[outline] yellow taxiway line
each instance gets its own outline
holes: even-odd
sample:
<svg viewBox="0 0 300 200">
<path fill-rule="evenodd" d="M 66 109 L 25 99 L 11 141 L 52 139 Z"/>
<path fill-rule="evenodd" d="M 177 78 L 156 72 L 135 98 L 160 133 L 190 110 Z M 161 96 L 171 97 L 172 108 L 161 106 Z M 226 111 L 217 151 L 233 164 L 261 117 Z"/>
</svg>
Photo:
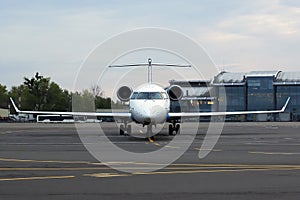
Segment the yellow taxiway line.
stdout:
<svg viewBox="0 0 300 200">
<path fill-rule="evenodd" d="M 186 164 L 182 164 L 180 165 L 176 165 L 178 166 L 172 165 L 168 166 L 161 170 L 182 170 L 180 171 L 189 170 L 201 170 L 212 171 L 216 169 L 227 169 L 231 170 L 246 169 L 265 169 L 278 170 L 276 169 L 283 170 L 300 170 L 300 165 L 246 165 L 214 164 L 204 164 L 196 165 Z M 101 170 L 111 170 L 111 168 L 107 167 L 26 167 L 28 168 L 20 167 L 7 167 L 5 168 L 0 168 L 0 171 L 78 171 Z M 121 170 L 152 170 L 155 165 L 154 164 L 151 168 L 151 165 L 146 166 L 140 165 L 134 165 L 128 166 L 130 165 L 126 165 L 118 167 Z"/>
<path fill-rule="evenodd" d="M 15 181 L 30 180 L 38 180 L 53 179 L 66 179 L 75 178 L 75 176 L 45 176 L 41 177 L 29 177 L 13 178 L 0 178 L 0 181 Z"/>
<path fill-rule="evenodd" d="M 46 163 L 50 163 L 71 164 L 84 164 L 95 165 L 99 165 L 102 167 L 80 167 L 76 168 L 72 167 L 62 168 L 47 168 L 50 169 L 106 169 L 105 164 L 114 165 L 127 165 L 127 166 L 131 165 L 140 166 L 165 166 L 165 163 L 158 163 L 136 162 L 121 162 L 111 161 L 104 163 L 97 163 L 82 161 L 69 161 L 47 160 L 38 160 L 24 159 L 0 158 L 0 161 L 13 162 L 21 162 Z M 198 163 L 200 164 L 194 163 L 177 163 L 179 164 L 173 163 L 175 164 L 170 164 L 168 167 L 200 167 L 231 167 L 235 168 L 248 167 L 256 167 L 254 168 L 261 167 L 274 167 L 291 168 L 291 167 L 295 168 L 299 168 L 300 166 L 300 165 L 270 165 L 248 164 L 236 164 L 226 163 L 228 164 L 216 163 L 208 164 L 202 163 L 204 164 Z M 27 168 L 0 168 L 0 169 L 4 170 L 5 169 L 29 169 Z M 255 153 L 260 153 L 258 152 L 252 152 Z M 36 168 L 34 169 L 38 169 L 40 168 Z"/>
<path fill-rule="evenodd" d="M 102 178 L 117 177 L 121 177 L 130 176 L 130 174 L 126 174 L 110 173 L 97 173 L 93 174 L 83 174 L 83 176 L 92 177 L 98 178 Z"/>
<path fill-rule="evenodd" d="M 70 164 L 92 164 L 94 163 L 83 161 L 65 161 L 49 160 L 36 160 L 22 159 L 18 159 L 4 158 L 0 158 L 0 161 L 13 162 L 25 162 L 42 163 L 53 163 Z"/>
<path fill-rule="evenodd" d="M 108 177 L 128 176 L 132 174 L 129 174 L 108 173 L 107 170 L 112 170 L 104 164 L 116 165 L 121 170 L 126 170 L 137 171 L 132 175 L 140 175 L 163 174 L 181 174 L 204 173 L 231 172 L 252 171 L 270 171 L 293 170 L 300 170 L 300 165 L 269 165 L 261 164 L 263 165 L 255 164 L 201 164 L 191 163 L 171 164 L 164 168 L 159 171 L 151 172 L 141 172 L 147 170 L 152 170 L 154 166 L 164 166 L 165 164 L 156 163 L 120 162 L 94 163 L 87 162 L 83 161 L 65 161 L 43 160 L 36 160 L 26 159 L 26 160 L 7 158 L 0 158 L 0 161 L 13 162 L 22 162 L 45 163 L 84 164 L 94 165 L 95 166 L 79 167 L 26 167 L 6 167 L 0 168 L 0 172 L 3 171 L 92 171 L 99 170 L 103 173 L 86 174 L 82 176 L 88 176 L 101 178 Z M 64 178 L 74 178 L 74 176 L 48 176 L 44 177 L 36 177 L 14 178 L 0 178 L 0 181 L 19 180 L 30 180 Z M 252 152 L 255 153 L 262 153 L 260 152 Z M 95 165 L 100 165 L 96 167 Z"/>
<path fill-rule="evenodd" d="M 155 141 L 150 138 L 148 138 L 148 140 L 151 144 L 152 143 L 154 142 Z"/>
</svg>

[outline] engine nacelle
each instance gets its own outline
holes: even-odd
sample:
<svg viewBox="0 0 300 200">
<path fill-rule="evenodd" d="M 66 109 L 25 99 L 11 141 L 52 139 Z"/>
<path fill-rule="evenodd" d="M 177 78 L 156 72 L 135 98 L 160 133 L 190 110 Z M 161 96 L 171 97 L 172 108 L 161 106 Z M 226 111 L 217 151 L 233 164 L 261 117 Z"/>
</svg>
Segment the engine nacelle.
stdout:
<svg viewBox="0 0 300 200">
<path fill-rule="evenodd" d="M 130 97 L 132 93 L 132 89 L 130 87 L 126 86 L 123 86 L 119 88 L 117 92 L 117 96 L 122 102 L 126 102 L 130 100 Z"/>
<path fill-rule="evenodd" d="M 171 86 L 166 90 L 171 100 L 176 101 L 180 100 L 183 96 L 183 91 L 181 87 L 177 85 L 173 85 Z"/>
</svg>

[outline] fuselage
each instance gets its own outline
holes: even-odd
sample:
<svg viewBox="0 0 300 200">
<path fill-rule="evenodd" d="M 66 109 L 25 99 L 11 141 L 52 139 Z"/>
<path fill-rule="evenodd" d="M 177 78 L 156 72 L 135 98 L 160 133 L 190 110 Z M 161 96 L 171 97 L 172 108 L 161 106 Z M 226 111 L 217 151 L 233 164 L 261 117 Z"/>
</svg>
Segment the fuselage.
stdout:
<svg viewBox="0 0 300 200">
<path fill-rule="evenodd" d="M 143 85 L 136 89 L 131 95 L 129 102 L 130 110 L 132 117 L 135 122 L 140 123 L 144 125 L 155 124 L 159 124 L 164 123 L 167 119 L 170 107 L 170 100 L 168 95 L 166 91 L 161 87 L 157 85 L 148 83 L 148 84 Z"/>
</svg>

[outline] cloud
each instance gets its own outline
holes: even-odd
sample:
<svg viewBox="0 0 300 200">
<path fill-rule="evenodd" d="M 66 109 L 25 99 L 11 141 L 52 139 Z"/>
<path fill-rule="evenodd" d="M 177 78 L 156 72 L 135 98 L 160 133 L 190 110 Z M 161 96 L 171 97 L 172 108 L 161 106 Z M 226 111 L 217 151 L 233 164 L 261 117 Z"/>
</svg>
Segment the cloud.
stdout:
<svg viewBox="0 0 300 200">
<path fill-rule="evenodd" d="M 283 13 L 268 13 L 252 14 L 239 16 L 235 18 L 224 21 L 219 24 L 219 28 L 244 35 L 254 35 L 264 37 L 270 35 L 275 35 L 282 36 L 299 33 L 300 29 L 299 23 L 300 13 L 292 9 L 287 13 L 289 14 Z"/>
<path fill-rule="evenodd" d="M 219 19 L 216 23 L 209 26 L 198 28 L 196 37 L 198 41 L 203 41 L 204 45 L 210 53 L 212 57 L 219 66 L 226 65 L 230 66 L 230 63 L 239 63 L 241 66 L 235 65 L 231 69 L 236 71 L 251 70 L 259 70 L 279 68 L 287 71 L 298 70 L 297 63 L 297 54 L 300 50 L 300 11 L 299 7 L 283 4 L 279 1 L 254 1 L 249 4 L 247 8 L 243 6 L 238 9 L 228 13 Z"/>
<path fill-rule="evenodd" d="M 300 50 L 300 7 L 298 1 L 288 0 L 281 1 L 277 0 L 259 1 L 261 0 L 245 1 L 230 0 L 226 1 L 217 0 L 185 1 L 176 0 L 172 1 L 138 1 L 127 2 L 114 0 L 106 2 L 93 0 L 85 1 L 74 0 L 70 1 L 55 1 L 11 1 L 1 2 L 0 11 L 0 67 L 2 71 L 0 78 L 6 84 L 13 84 L 13 80 L 8 80 L 7 75 L 22 78 L 24 74 L 29 75 L 34 74 L 37 70 L 44 74 L 52 77 L 66 87 L 72 86 L 72 78 L 81 62 L 94 47 L 117 33 L 139 27 L 164 27 L 180 31 L 190 36 L 203 45 L 218 65 L 229 65 L 234 62 L 232 69 L 240 71 L 266 69 L 271 69 L 275 66 L 283 66 L 282 70 L 290 71 L 299 69 L 297 57 Z M 13 73 L 9 68 L 14 68 Z"/>
</svg>

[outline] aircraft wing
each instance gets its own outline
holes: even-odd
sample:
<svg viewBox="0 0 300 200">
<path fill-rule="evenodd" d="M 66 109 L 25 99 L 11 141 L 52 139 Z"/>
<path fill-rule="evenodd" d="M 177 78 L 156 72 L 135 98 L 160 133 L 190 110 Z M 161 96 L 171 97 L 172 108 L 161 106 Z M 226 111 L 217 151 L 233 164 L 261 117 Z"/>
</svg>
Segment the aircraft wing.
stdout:
<svg viewBox="0 0 300 200">
<path fill-rule="evenodd" d="M 79 116 L 83 116 L 102 117 L 112 117 L 125 118 L 129 118 L 131 117 L 131 113 L 127 112 L 118 112 L 120 113 L 106 112 L 108 113 L 102 112 L 65 112 L 47 111 L 25 111 L 19 110 L 12 98 L 10 98 L 12 104 L 17 113 L 29 114 L 46 115 L 62 115 Z"/>
<path fill-rule="evenodd" d="M 194 117 L 211 116 L 218 116 L 235 115 L 253 114 L 265 114 L 280 113 L 284 112 L 289 102 L 290 98 L 290 96 L 281 110 L 260 111 L 242 111 L 224 112 L 189 112 L 173 113 L 169 113 L 168 116 L 170 118 L 189 117 Z"/>
</svg>

